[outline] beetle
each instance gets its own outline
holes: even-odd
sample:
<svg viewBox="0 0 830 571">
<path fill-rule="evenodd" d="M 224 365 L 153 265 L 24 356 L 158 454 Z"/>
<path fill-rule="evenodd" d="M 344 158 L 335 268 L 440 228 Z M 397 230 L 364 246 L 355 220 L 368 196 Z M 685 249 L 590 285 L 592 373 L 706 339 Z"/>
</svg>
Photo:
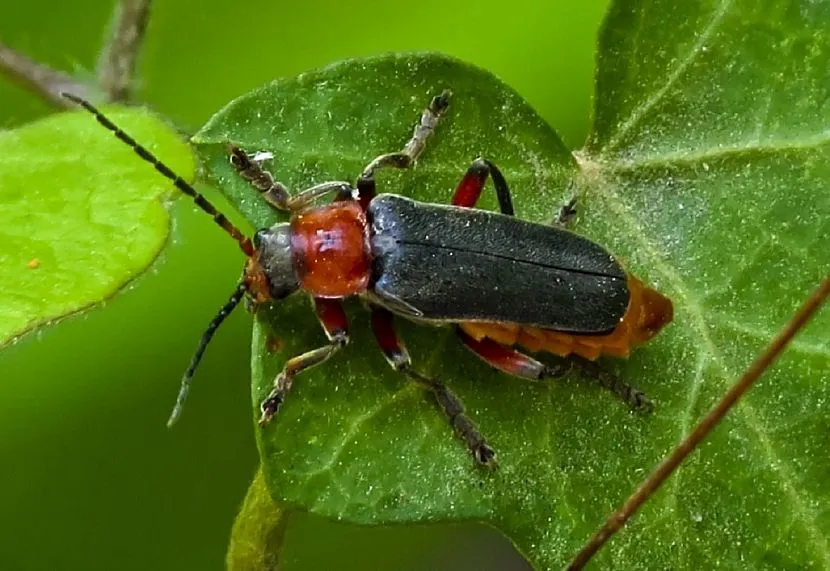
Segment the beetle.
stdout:
<svg viewBox="0 0 830 571">
<path fill-rule="evenodd" d="M 454 326 L 462 343 L 491 366 L 514 376 L 534 380 L 563 376 L 575 367 L 616 393 L 635 410 L 650 410 L 652 404 L 643 393 L 595 364 L 600 355 L 627 357 L 632 347 L 648 341 L 673 319 L 671 300 L 625 271 L 619 261 L 599 244 L 566 229 L 575 212 L 575 198 L 565 205 L 551 225 L 516 219 L 508 184 L 497 166 L 485 158 L 476 159 L 459 182 L 449 205 L 423 203 L 400 195 L 376 193 L 375 173 L 382 168 L 408 169 L 420 156 L 450 102 L 448 89 L 430 101 L 403 150 L 378 156 L 362 171 L 355 185 L 342 181 L 323 182 L 293 195 L 262 166 L 261 153 L 251 157 L 241 148 L 229 143 L 229 159 L 235 170 L 273 207 L 291 214 L 290 220 L 257 231 L 250 240 L 198 192 L 85 100 L 67 94 L 187 195 L 237 241 L 247 258 L 242 277 L 231 297 L 208 326 L 185 373 L 169 425 L 178 419 L 193 375 L 212 336 L 228 314 L 246 297 L 256 306 L 284 299 L 300 290 L 310 295 L 328 343 L 287 360 L 262 404 L 260 424 L 264 426 L 276 415 L 298 373 L 324 362 L 349 342 L 349 325 L 341 300 L 360 295 L 370 308 L 371 327 L 380 348 L 391 366 L 432 391 L 452 426 L 481 465 L 495 464 L 495 452 L 465 413 L 461 402 L 442 382 L 417 372 L 394 327 L 394 317 Z M 491 212 L 474 208 L 489 177 L 493 181 L 501 212 Z M 519 350 L 549 353 L 546 364 Z M 334 199 L 326 205 L 314 205 L 319 198 L 334 193 Z"/>
</svg>

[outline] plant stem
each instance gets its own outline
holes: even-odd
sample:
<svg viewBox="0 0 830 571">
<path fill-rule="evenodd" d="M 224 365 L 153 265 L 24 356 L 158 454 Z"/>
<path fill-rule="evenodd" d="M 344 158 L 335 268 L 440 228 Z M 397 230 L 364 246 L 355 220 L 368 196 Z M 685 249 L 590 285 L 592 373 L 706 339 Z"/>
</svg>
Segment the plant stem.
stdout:
<svg viewBox="0 0 830 571">
<path fill-rule="evenodd" d="M 43 99 L 52 106 L 60 108 L 69 108 L 73 104 L 59 95 L 63 90 L 89 99 L 92 91 L 89 86 L 77 81 L 69 75 L 38 63 L 1 42 L 0 43 L 0 74 L 5 75 L 29 91 Z"/>
<path fill-rule="evenodd" d="M 110 40 L 104 48 L 99 62 L 98 79 L 99 87 L 106 93 L 108 102 L 129 102 L 132 97 L 132 91 L 136 67 L 140 51 L 144 41 L 150 10 L 151 0 L 122 0 L 116 10 Z"/>
</svg>

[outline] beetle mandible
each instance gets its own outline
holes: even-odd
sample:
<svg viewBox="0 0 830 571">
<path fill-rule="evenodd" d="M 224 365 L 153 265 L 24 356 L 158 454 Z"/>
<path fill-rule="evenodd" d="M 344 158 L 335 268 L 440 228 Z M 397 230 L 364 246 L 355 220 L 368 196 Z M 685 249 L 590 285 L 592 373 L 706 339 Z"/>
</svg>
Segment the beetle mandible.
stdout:
<svg viewBox="0 0 830 571">
<path fill-rule="evenodd" d="M 168 424 L 178 419 L 193 375 L 216 329 L 246 295 L 256 305 L 280 300 L 300 290 L 309 294 L 329 343 L 289 359 L 275 379 L 271 392 L 261 404 L 261 426 L 274 417 L 298 373 L 324 362 L 349 342 L 349 324 L 340 300 L 360 295 L 370 307 L 371 328 L 388 363 L 431 391 L 453 427 L 479 464 L 495 465 L 495 452 L 465 413 L 461 402 L 442 382 L 417 372 L 393 325 L 394 316 L 454 326 L 462 343 L 492 366 L 511 375 L 533 380 L 560 377 L 575 368 L 616 393 L 634 409 L 650 410 L 651 403 L 644 394 L 593 362 L 601 355 L 627 356 L 633 346 L 646 342 L 673 319 L 672 301 L 630 274 L 603 247 L 566 229 L 575 212 L 575 198 L 562 207 L 556 220 L 548 226 L 515 218 L 509 186 L 497 166 L 482 157 L 475 160 L 459 183 L 448 206 L 420 202 L 396 194 L 376 194 L 375 172 L 383 168 L 409 169 L 419 157 L 449 104 L 450 92 L 446 90 L 430 101 L 403 150 L 378 156 L 361 173 L 355 186 L 343 181 L 324 182 L 293 194 L 262 167 L 258 154 L 252 158 L 239 146 L 229 145 L 229 158 L 236 171 L 274 207 L 291 214 L 290 221 L 259 230 L 250 240 L 198 192 L 86 101 L 70 94 L 63 95 L 86 109 L 102 124 L 169 179 L 238 242 L 247 259 L 241 279 L 231 297 L 208 326 L 183 377 L 182 386 Z M 488 178 L 492 178 L 501 213 L 474 209 Z M 546 364 L 519 351 L 516 347 L 549 353 Z M 335 194 L 330 204 L 314 206 L 319 197 Z"/>
</svg>

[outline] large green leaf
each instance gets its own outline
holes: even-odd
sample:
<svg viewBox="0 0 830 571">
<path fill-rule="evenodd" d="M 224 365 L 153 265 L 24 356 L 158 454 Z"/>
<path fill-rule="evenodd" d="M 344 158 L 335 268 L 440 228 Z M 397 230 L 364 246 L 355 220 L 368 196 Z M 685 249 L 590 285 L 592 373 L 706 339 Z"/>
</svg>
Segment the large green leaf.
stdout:
<svg viewBox="0 0 830 571">
<path fill-rule="evenodd" d="M 668 371 L 679 384 L 677 394 L 663 399 L 673 410 L 665 431 L 677 439 L 712 404 L 830 269 L 830 27 L 830 3 L 780 1 L 620 2 L 613 7 L 600 37 L 595 122 L 586 150 L 580 154 L 582 191 L 598 214 L 581 227 L 629 256 L 634 265 L 653 268 L 652 275 L 672 291 L 678 307 Z M 651 555 L 681 566 L 830 568 L 830 460 L 825 451 L 830 430 L 826 407 L 830 399 L 830 312 L 824 311 L 793 345 L 789 353 L 647 509 L 636 530 L 623 535 L 614 543 L 617 557 L 636 559 L 636 552 L 648 544 Z M 615 225 L 606 227 L 600 220 L 613 218 Z"/>
<path fill-rule="evenodd" d="M 0 345 L 36 326 L 104 300 L 149 266 L 161 249 L 168 235 L 169 221 L 161 199 L 169 194 L 173 186 L 96 122 L 88 112 L 82 111 L 57 115 L 11 131 L 0 132 L 0 334 Z M 184 178 L 194 177 L 194 161 L 187 146 L 170 127 L 144 110 L 111 109 L 107 111 L 113 120 L 164 159 Z"/>
<path fill-rule="evenodd" d="M 764 233 L 755 218 L 767 211 L 741 195 L 754 196 L 772 166 L 747 167 L 726 183 L 716 161 L 699 169 L 699 177 L 714 177 L 708 192 L 726 191 L 724 200 L 706 212 L 703 195 L 671 165 L 623 168 L 622 157 L 605 155 L 599 128 L 592 147 L 579 155 L 580 171 L 553 131 L 514 92 L 487 73 L 437 55 L 395 56 L 347 62 L 272 84 L 230 103 L 194 139 L 208 174 L 254 223 L 262 226 L 279 218 L 233 173 L 224 152 L 229 140 L 250 151 L 274 151 L 273 171 L 294 190 L 327 179 L 351 180 L 374 155 L 400 148 L 429 98 L 449 86 L 454 93 L 451 107 L 417 168 L 404 173 L 382 173 L 379 188 L 428 201 L 445 202 L 471 159 L 482 154 L 498 163 L 513 186 L 517 215 L 544 223 L 567 196 L 568 180 L 576 181 L 584 210 L 577 229 L 606 242 L 634 271 L 677 300 L 676 323 L 626 362 L 608 363 L 659 401 L 653 416 L 635 417 L 609 393 L 576 378 L 542 384 L 525 382 L 494 372 L 461 347 L 450 331 L 401 322 L 400 330 L 418 367 L 445 380 L 464 400 L 471 415 L 499 453 L 500 470 L 491 472 L 475 467 L 427 394 L 390 370 L 375 346 L 358 302 L 351 304 L 352 344 L 327 363 L 299 377 L 277 420 L 258 434 L 266 483 L 274 500 L 332 517 L 366 524 L 481 519 L 497 525 L 538 567 L 560 567 L 610 510 L 619 503 L 743 365 L 827 265 L 828 252 L 805 253 L 829 213 L 826 201 L 809 202 L 806 197 L 817 192 L 818 174 L 806 178 L 795 160 L 766 186 L 766 208 L 787 196 L 802 208 L 763 219 Z M 767 385 L 704 448 L 690 470 L 658 497 L 603 556 L 623 568 L 682 568 L 714 563 L 816 563 L 827 557 L 818 505 L 828 499 L 827 486 L 818 476 L 829 464 L 816 456 L 819 405 L 830 396 L 818 377 L 828 371 L 828 351 L 820 334 L 829 321 L 819 319 L 773 374 L 797 392 L 785 399 Z M 286 358 L 326 342 L 305 298 L 297 297 L 265 312 L 254 328 L 253 397 L 255 408 Z M 742 231 L 755 233 L 759 246 L 775 225 L 780 239 L 769 255 L 746 262 L 765 281 L 753 282 L 751 273 L 737 273 L 733 283 L 721 242 Z M 687 284 L 693 281 L 714 299 L 732 301 L 732 313 L 715 322 Z M 610 66 L 611 46 L 628 58 L 613 41 L 614 32 L 627 25 L 625 13 L 613 13 L 606 27 L 600 75 Z M 271 333 L 280 339 L 279 351 L 268 353 L 266 341 Z M 785 420 L 787 426 L 777 439 L 766 426 Z M 787 274 L 789 290 L 768 278 Z M 799 177 L 800 189 L 787 185 L 787 172 Z M 772 405 L 745 412 L 760 400 L 775 401 Z M 793 481 L 794 464 L 809 479 Z M 495 208 L 495 199 L 487 194 L 482 207 Z M 598 106 L 612 106 L 600 93 Z M 787 501 L 795 493 L 802 503 Z"/>
</svg>

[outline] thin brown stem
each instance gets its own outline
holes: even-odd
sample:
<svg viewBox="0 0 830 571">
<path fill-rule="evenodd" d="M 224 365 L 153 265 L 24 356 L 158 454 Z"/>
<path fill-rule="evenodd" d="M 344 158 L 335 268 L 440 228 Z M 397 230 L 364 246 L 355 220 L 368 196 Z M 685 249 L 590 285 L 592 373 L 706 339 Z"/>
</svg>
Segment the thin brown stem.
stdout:
<svg viewBox="0 0 830 571">
<path fill-rule="evenodd" d="M 144 39 L 150 10 L 151 0 L 122 0 L 117 9 L 109 42 L 104 48 L 99 64 L 98 83 L 110 102 L 127 102 L 131 99 L 136 67 L 139 55 Z"/>
<path fill-rule="evenodd" d="M 38 63 L 1 42 L 0 43 L 0 72 L 29 91 L 40 97 L 54 107 L 63 108 L 71 107 L 72 103 L 60 96 L 60 92 L 69 92 L 85 98 L 92 98 L 92 90 L 86 85 L 63 73 Z"/>
<path fill-rule="evenodd" d="M 683 461 L 712 430 L 764 372 L 780 355 L 787 345 L 798 332 L 818 310 L 830 294 L 830 276 L 826 276 L 817 289 L 798 311 L 782 331 L 778 334 L 764 351 L 694 429 L 656 468 L 619 509 L 611 515 L 577 554 L 568 566 L 567 570 L 578 570 L 583 568 L 600 548 L 615 534 L 670 476 Z"/>
</svg>

